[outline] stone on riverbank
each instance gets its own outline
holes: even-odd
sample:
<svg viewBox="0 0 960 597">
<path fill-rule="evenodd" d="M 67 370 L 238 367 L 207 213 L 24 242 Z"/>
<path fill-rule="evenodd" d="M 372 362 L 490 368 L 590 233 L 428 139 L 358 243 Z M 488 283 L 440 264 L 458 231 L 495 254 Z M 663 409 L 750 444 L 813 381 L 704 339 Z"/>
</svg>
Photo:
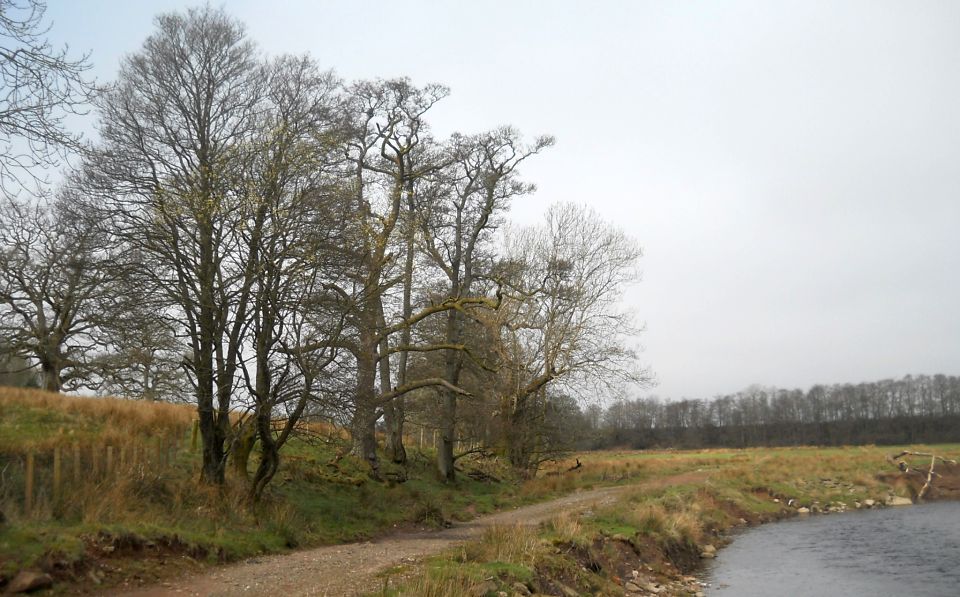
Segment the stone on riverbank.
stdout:
<svg viewBox="0 0 960 597">
<path fill-rule="evenodd" d="M 25 593 L 47 588 L 53 585 L 53 581 L 51 576 L 44 573 L 22 570 L 17 574 L 6 588 L 6 593 L 14 594 L 17 593 Z"/>
<path fill-rule="evenodd" d="M 911 499 L 899 496 L 892 496 L 887 499 L 886 505 L 891 506 L 909 506 L 913 504 Z"/>
</svg>

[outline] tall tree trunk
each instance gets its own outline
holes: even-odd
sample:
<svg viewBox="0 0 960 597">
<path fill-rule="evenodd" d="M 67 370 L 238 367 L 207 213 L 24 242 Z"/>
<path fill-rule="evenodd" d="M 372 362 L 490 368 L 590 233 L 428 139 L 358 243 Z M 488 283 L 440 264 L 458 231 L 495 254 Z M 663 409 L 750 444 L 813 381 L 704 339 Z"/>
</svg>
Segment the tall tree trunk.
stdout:
<svg viewBox="0 0 960 597">
<path fill-rule="evenodd" d="M 235 431 L 236 435 L 231 455 L 234 472 L 237 476 L 245 481 L 249 480 L 249 459 L 257 440 L 257 429 L 254 422 L 245 422 L 245 424 L 237 427 Z"/>
<path fill-rule="evenodd" d="M 403 320 L 409 320 L 412 314 L 412 296 L 413 274 L 416 246 L 414 241 L 417 228 L 415 220 L 416 216 L 413 185 L 412 180 L 408 182 L 406 191 L 407 205 L 407 214 L 405 235 L 406 247 L 403 280 L 402 313 Z M 403 441 L 403 433 L 405 421 L 405 397 L 401 395 L 394 400 L 392 406 L 392 423 L 389 427 L 389 440 L 391 455 L 394 463 L 405 464 L 407 460 L 407 456 Z M 408 380 L 408 364 L 409 352 L 402 349 L 399 353 L 398 366 L 398 386 L 404 386 Z M 409 346 L 411 342 L 411 329 L 408 325 L 401 332 L 400 346 Z"/>
<path fill-rule="evenodd" d="M 398 440 L 396 436 L 397 428 L 396 415 L 397 417 L 396 399 L 385 402 L 383 407 L 386 429 L 386 437 L 385 446 L 388 457 L 394 462 L 398 462 L 397 450 L 403 451 L 402 438 Z M 380 381 L 380 393 L 383 394 L 393 389 L 389 350 L 389 340 L 385 337 L 380 338 L 378 353 L 378 362 Z M 381 330 L 385 328 L 385 320 L 382 305 L 382 301 L 378 306 L 378 326 Z"/>
<path fill-rule="evenodd" d="M 256 416 L 256 431 L 261 447 L 261 458 L 250 487 L 250 497 L 253 502 L 259 500 L 266 486 L 277 472 L 280 462 L 279 447 L 274 437 L 272 425 L 273 387 L 269 356 L 274 337 L 275 320 L 266 297 L 261 297 L 262 306 L 259 310 L 260 324 L 255 336 L 256 370 L 254 397 L 257 403 Z M 270 283 L 269 275 L 264 283 L 269 289 Z"/>
<path fill-rule="evenodd" d="M 455 481 L 454 452 L 456 440 L 456 426 L 457 394 L 446 387 L 443 391 L 442 411 L 440 418 L 440 430 L 441 440 L 437 457 L 438 470 L 441 478 L 446 481 Z M 445 350 L 445 379 L 454 386 L 459 386 L 459 377 L 462 367 L 462 354 L 456 350 Z M 456 343 L 461 339 L 463 325 L 462 316 L 457 310 L 450 310 L 447 317 L 446 334 L 447 342 Z"/>
<path fill-rule="evenodd" d="M 391 461 L 397 464 L 405 464 L 407 460 L 406 451 L 403 442 L 403 432 L 405 420 L 405 398 L 401 395 L 384 405 L 384 409 L 386 429 L 386 450 Z M 413 240 L 408 235 L 407 248 L 407 254 L 404 273 L 402 318 L 407 321 L 412 314 L 411 297 L 413 258 L 412 248 Z M 402 349 L 399 353 L 397 386 L 403 386 L 407 380 L 408 351 Z M 401 333 L 400 346 L 409 346 L 411 339 L 410 327 L 405 327 Z M 386 375 L 381 374 L 381 387 L 383 391 L 390 389 L 388 365 Z M 388 343 L 385 338 L 381 343 L 381 355 L 388 355 Z M 381 325 L 386 327 L 381 305 L 380 319 Z M 389 365 L 387 357 L 382 357 L 381 362 L 382 369 L 385 362 Z"/>
<path fill-rule="evenodd" d="M 224 443 L 226 436 L 214 406 L 214 356 L 217 331 L 214 307 L 214 288 L 215 280 L 212 226 L 208 223 L 200 225 L 200 269 L 198 279 L 199 290 L 198 351 L 194 358 L 194 368 L 197 379 L 197 390 L 199 429 L 203 446 L 202 455 L 201 480 L 213 484 L 221 484 L 225 482 L 224 459 Z"/>
<path fill-rule="evenodd" d="M 375 409 L 367 404 L 361 404 L 359 399 L 351 423 L 351 430 L 353 446 L 352 450 L 353 454 L 365 460 L 370 468 L 369 474 L 371 478 L 380 480 L 379 461 L 376 451 L 377 447 L 375 432 L 375 425 L 378 417 Z"/>
<path fill-rule="evenodd" d="M 356 356 L 357 366 L 357 380 L 355 408 L 351 423 L 352 445 L 353 454 L 365 460 L 370 465 L 370 476 L 376 479 L 380 479 L 375 428 L 378 417 L 376 400 L 377 398 L 376 387 L 378 343 L 376 336 L 376 315 L 368 309 L 364 317 L 367 321 L 363 322 L 359 335 L 359 352 Z"/>
<path fill-rule="evenodd" d="M 437 456 L 438 471 L 441 479 L 451 482 L 455 480 L 454 457 L 454 452 L 456 437 L 455 431 L 456 415 L 456 394 L 447 389 L 443 389 L 443 395 L 442 410 L 439 427 L 440 433 L 440 443 Z"/>
<path fill-rule="evenodd" d="M 53 360 L 49 362 L 44 362 L 41 366 L 41 372 L 44 389 L 49 392 L 59 393 L 62 389 L 61 376 L 61 370 Z"/>
<path fill-rule="evenodd" d="M 504 434 L 504 438 L 508 460 L 513 468 L 522 475 L 526 473 L 529 467 L 531 447 L 531 435 L 533 431 L 526 423 L 526 401 L 517 395 L 509 399 L 510 405 L 506 411 L 506 428 Z"/>
<path fill-rule="evenodd" d="M 276 473 L 280 465 L 279 447 L 273 435 L 271 412 L 269 408 L 259 408 L 256 417 L 257 432 L 261 442 L 261 458 L 251 484 L 250 497 L 252 501 L 258 501 L 262 496 L 264 490 Z"/>
</svg>

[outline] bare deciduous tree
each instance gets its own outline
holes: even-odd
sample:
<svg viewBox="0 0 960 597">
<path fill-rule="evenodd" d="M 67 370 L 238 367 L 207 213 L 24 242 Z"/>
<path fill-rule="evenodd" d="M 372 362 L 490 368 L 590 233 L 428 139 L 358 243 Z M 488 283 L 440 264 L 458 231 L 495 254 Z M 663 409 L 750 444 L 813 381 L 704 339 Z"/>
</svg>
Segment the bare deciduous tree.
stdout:
<svg viewBox="0 0 960 597">
<path fill-rule="evenodd" d="M 445 87 L 435 85 L 417 88 L 404 79 L 387 81 L 358 83 L 350 89 L 350 109 L 353 120 L 353 134 L 346 153 L 352 165 L 354 195 L 356 242 L 352 260 L 359 265 L 349 287 L 340 288 L 351 306 L 348 322 L 356 334 L 347 346 L 356 359 L 357 385 L 351 429 L 355 453 L 369 462 L 373 476 L 379 476 L 376 450 L 375 425 L 384 406 L 412 389 L 442 382 L 438 380 L 412 382 L 393 388 L 389 358 L 389 337 L 433 314 L 449 307 L 445 305 L 409 314 L 398 322 L 388 322 L 384 313 L 384 294 L 403 280 L 392 273 L 396 260 L 393 251 L 404 206 L 404 197 L 415 181 L 437 167 L 431 160 L 418 160 L 427 129 L 424 117 L 431 107 L 449 93 Z M 381 388 L 377 391 L 378 374 Z"/>
<path fill-rule="evenodd" d="M 436 267 L 442 271 L 448 297 L 467 298 L 478 290 L 476 281 L 490 278 L 494 254 L 489 245 L 492 236 L 513 199 L 533 191 L 534 187 L 518 180 L 516 169 L 523 161 L 553 144 L 552 137 L 539 137 L 531 146 L 525 146 L 514 129 L 502 128 L 491 132 L 471 137 L 457 135 L 453 138 L 451 163 L 446 172 L 446 187 L 433 202 L 424 204 L 422 222 L 425 247 Z M 451 387 L 442 389 L 443 401 L 439 424 L 441 441 L 438 447 L 437 464 L 441 477 L 452 481 L 455 475 L 454 454 L 458 392 L 451 388 L 459 387 L 464 360 L 470 352 L 465 344 L 465 324 L 469 314 L 463 307 L 447 311 L 443 342 L 436 348 L 443 350 L 444 358 L 443 376 Z M 473 301 L 477 307 L 496 306 L 499 301 L 493 297 Z"/>
<path fill-rule="evenodd" d="M 18 187 L 41 180 L 46 169 L 57 166 L 66 151 L 79 147 L 80 137 L 64 128 L 66 115 L 82 113 L 87 109 L 94 85 L 84 77 L 90 66 L 87 55 L 72 57 L 68 48 L 56 49 L 47 37 L 50 27 L 44 22 L 46 3 L 42 0 L 0 0 L 0 189 L 10 193 L 12 185 Z"/>
<path fill-rule="evenodd" d="M 316 391 L 314 385 L 337 356 L 337 341 L 344 324 L 338 295 L 326 289 L 330 281 L 342 276 L 345 264 L 339 262 L 344 216 L 343 193 L 336 175 L 343 139 L 337 92 L 340 84 L 330 72 L 322 72 L 307 58 L 284 57 L 270 63 L 262 120 L 246 186 L 252 221 L 242 236 L 248 252 L 255 257 L 256 278 L 254 282 L 250 322 L 253 360 L 243 364 L 247 387 L 253 402 L 253 418 L 261 448 L 261 459 L 251 483 L 250 498 L 258 500 L 280 465 L 280 448 L 287 442 Z M 274 420 L 281 410 L 285 415 L 279 431 L 275 433 Z M 315 344 L 312 350 L 290 351 L 305 344 L 305 337 Z"/>
<path fill-rule="evenodd" d="M 194 386 L 203 443 L 202 479 L 214 483 L 223 483 L 231 400 L 238 383 L 239 358 L 255 280 L 257 255 L 247 250 L 242 235 L 255 235 L 244 195 L 238 193 L 262 103 L 263 68 L 253 43 L 247 40 L 242 26 L 220 10 L 208 7 L 158 16 L 155 31 L 139 51 L 124 59 L 117 85 L 99 99 L 101 143 L 87 163 L 87 183 L 101 193 L 101 207 L 130 251 L 147 256 L 152 268 L 142 272 L 144 290 L 161 295 L 177 312 L 171 321 L 188 341 L 192 353 L 184 360 Z"/>
<path fill-rule="evenodd" d="M 501 412 L 506 421 L 503 439 L 511 462 L 520 469 L 535 469 L 541 450 L 536 408 L 544 409 L 550 397 L 549 391 L 573 394 L 585 387 L 594 392 L 600 387 L 626 383 L 642 384 L 648 381 L 648 373 L 637 368 L 635 354 L 625 342 L 638 332 L 629 313 L 620 303 L 625 286 L 636 279 L 636 263 L 641 254 L 640 249 L 622 232 L 603 221 L 588 208 L 562 203 L 549 208 L 543 225 L 526 229 L 507 237 L 507 262 L 512 269 L 512 292 L 508 294 L 500 311 L 501 347 L 506 365 L 501 368 L 504 391 Z"/>
<path fill-rule="evenodd" d="M 93 369 L 94 358 L 101 346 L 97 335 L 105 315 L 101 309 L 111 294 L 111 286 L 118 272 L 111 264 L 111 244 L 97 223 L 67 190 L 56 201 L 35 203 L 8 197 L 0 201 L 0 338 L 11 353 L 27 359 L 39 369 L 42 387 L 53 392 L 96 384 L 97 375 Z"/>
<path fill-rule="evenodd" d="M 137 397 L 152 401 L 187 402 L 191 395 L 188 379 L 181 365 L 187 347 L 176 335 L 176 331 L 170 324 L 170 318 L 162 315 L 169 308 L 164 302 L 152 300 L 137 288 L 131 286 L 126 275 L 115 286 L 116 294 L 101 304 L 103 319 L 99 326 L 103 352 L 96 357 L 96 366 L 103 381 L 100 390 L 104 393 L 131 398 Z"/>
</svg>

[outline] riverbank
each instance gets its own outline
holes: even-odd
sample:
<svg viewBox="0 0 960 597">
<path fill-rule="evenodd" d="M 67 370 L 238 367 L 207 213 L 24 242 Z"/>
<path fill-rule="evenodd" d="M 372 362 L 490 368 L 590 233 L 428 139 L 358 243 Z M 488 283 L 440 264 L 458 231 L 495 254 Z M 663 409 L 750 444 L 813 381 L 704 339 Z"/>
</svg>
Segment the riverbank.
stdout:
<svg viewBox="0 0 960 597">
<path fill-rule="evenodd" d="M 384 579 L 383 595 L 426 595 L 436 597 L 546 594 L 551 595 L 696 595 L 704 592 L 703 580 L 697 577 L 703 562 L 713 558 L 728 541 L 733 530 L 794 516 L 830 514 L 860 508 L 881 508 L 909 501 L 913 481 L 898 474 L 886 458 L 900 448 L 857 447 L 833 449 L 802 448 L 792 449 L 714 450 L 698 452 L 624 452 L 580 456 L 585 468 L 594 464 L 615 462 L 644 480 L 643 484 L 620 495 L 616 502 L 599 508 L 557 516 L 535 529 L 524 527 L 490 529 L 481 539 L 408 569 L 393 570 Z M 955 457 L 960 450 L 954 445 L 917 449 Z"/>
<path fill-rule="evenodd" d="M 904 477 L 885 458 L 901 448 L 883 447 L 624 452 L 600 452 L 578 455 L 580 466 L 563 461 L 531 481 L 521 481 L 494 458 L 464 457 L 458 461 L 460 480 L 451 486 L 436 480 L 431 451 L 410 449 L 407 467 L 383 463 L 384 483 L 368 479 L 365 464 L 341 455 L 345 439 L 335 430 L 317 427 L 288 446 L 280 473 L 261 505 L 246 503 L 242 471 L 233 470 L 226 486 L 218 491 L 196 484 L 199 456 L 191 436 L 193 409 L 187 406 L 89 398 L 0 389 L 0 513 L 0 589 L 8 588 L 24 570 L 53 583 L 54 593 L 97 593 L 160 583 L 234 562 L 276 554 L 441 528 L 485 514 L 605 486 L 631 486 L 610 503 L 553 516 L 539 527 L 495 525 L 454 553 L 400 564 L 383 572 L 380 585 L 386 594 L 449 595 L 538 592 L 552 595 L 650 593 L 696 594 L 697 585 L 692 573 L 726 541 L 726 531 L 810 510 L 827 512 L 886 503 L 891 496 L 909 498 L 921 476 Z M 959 446 L 912 447 L 956 458 Z"/>
</svg>

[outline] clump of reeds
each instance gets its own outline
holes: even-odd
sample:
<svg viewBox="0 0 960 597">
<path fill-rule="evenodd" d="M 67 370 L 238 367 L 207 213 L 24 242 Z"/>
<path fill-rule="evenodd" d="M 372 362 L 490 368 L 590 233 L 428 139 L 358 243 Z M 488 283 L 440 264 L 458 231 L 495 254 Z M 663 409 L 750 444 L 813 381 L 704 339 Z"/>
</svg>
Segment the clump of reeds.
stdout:
<svg viewBox="0 0 960 597">
<path fill-rule="evenodd" d="M 551 533 L 556 541 L 563 543 L 580 543 L 584 540 L 583 526 L 581 523 L 579 515 L 572 512 L 566 511 L 555 516 L 548 521 L 545 526 L 547 531 Z"/>
</svg>

